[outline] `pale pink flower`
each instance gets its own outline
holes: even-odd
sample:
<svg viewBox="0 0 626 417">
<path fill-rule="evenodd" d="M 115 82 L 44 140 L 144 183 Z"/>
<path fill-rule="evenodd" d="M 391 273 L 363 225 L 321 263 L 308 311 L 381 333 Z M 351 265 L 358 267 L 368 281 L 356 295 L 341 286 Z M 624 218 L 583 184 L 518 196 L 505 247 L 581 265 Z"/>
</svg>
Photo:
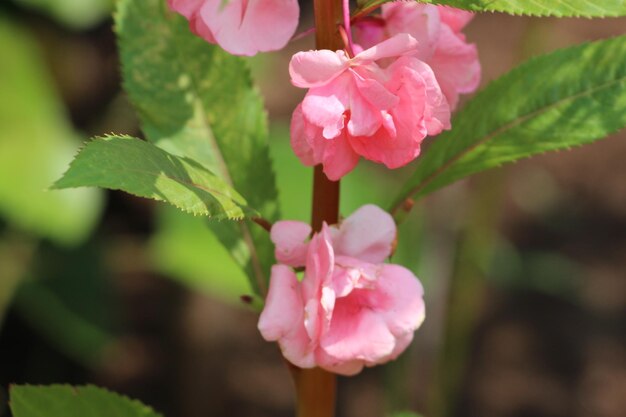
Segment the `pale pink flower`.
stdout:
<svg viewBox="0 0 626 417">
<path fill-rule="evenodd" d="M 398 1 L 383 4 L 380 17 L 365 19 L 355 25 L 355 40 L 363 47 L 369 47 L 400 33 L 407 33 L 416 39 L 419 44 L 417 57 L 428 64 L 432 68 L 452 110 L 457 106 L 460 94 L 470 93 L 476 90 L 480 82 L 481 70 L 476 45 L 467 43 L 465 36 L 461 31 L 473 17 L 472 13 L 454 8 L 424 4 L 413 1 Z"/>
<path fill-rule="evenodd" d="M 337 180 L 354 168 L 361 156 L 373 161 L 385 164 L 388 168 L 397 168 L 410 162 L 419 155 L 421 142 L 428 135 L 435 135 L 449 128 L 449 107 L 430 67 L 415 57 L 418 47 L 417 40 L 406 34 L 398 34 L 350 58 L 342 51 L 321 50 L 296 53 L 290 62 L 290 75 L 294 86 L 309 89 L 303 101 L 294 112 L 291 125 L 292 146 L 296 154 L 305 165 L 323 164 L 326 175 L 332 180 Z M 377 62 L 382 60 L 391 61 L 391 65 L 382 68 Z"/>
<path fill-rule="evenodd" d="M 233 54 L 250 56 L 260 52 L 272 51 L 283 48 L 292 36 L 297 28 L 299 16 L 298 0 L 167 0 L 170 8 L 186 17 L 189 21 L 192 31 L 211 43 L 217 44 L 227 51 Z"/>
<path fill-rule="evenodd" d="M 367 205 L 358 210 L 338 227 L 324 225 L 322 231 L 316 234 L 307 242 L 311 230 L 308 225 L 298 222 L 277 222 L 272 229 L 271 236 L 276 246 L 276 257 L 280 263 L 272 268 L 269 292 L 258 325 L 261 334 L 267 341 L 277 341 L 286 359 L 300 368 L 319 367 L 338 374 L 353 375 L 361 371 L 363 367 L 384 363 L 397 357 L 409 346 L 415 330 L 423 323 L 425 315 L 422 285 L 409 270 L 397 265 L 382 264 L 391 253 L 396 234 L 395 225 L 390 215 L 374 205 Z M 292 267 L 306 266 L 303 279 L 299 281 Z"/>
</svg>

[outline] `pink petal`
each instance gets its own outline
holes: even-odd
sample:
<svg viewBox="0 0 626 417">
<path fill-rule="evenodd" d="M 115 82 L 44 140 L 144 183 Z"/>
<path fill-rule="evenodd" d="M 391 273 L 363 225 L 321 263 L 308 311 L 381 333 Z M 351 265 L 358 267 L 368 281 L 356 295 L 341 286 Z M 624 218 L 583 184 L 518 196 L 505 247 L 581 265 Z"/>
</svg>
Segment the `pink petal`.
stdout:
<svg viewBox="0 0 626 417">
<path fill-rule="evenodd" d="M 442 130 L 450 128 L 450 108 L 431 67 L 419 59 L 408 57 L 403 57 L 394 62 L 388 69 L 391 79 L 387 87 L 401 97 L 402 104 L 395 109 L 394 116 L 408 121 L 411 113 L 421 116 L 420 124 L 424 126 L 429 135 L 439 134 Z M 414 116 L 415 121 L 420 119 Z"/>
<path fill-rule="evenodd" d="M 370 306 L 380 313 L 391 332 L 398 337 L 414 332 L 423 323 L 425 316 L 425 308 L 423 298 L 423 288 L 420 282 L 411 271 L 398 265 L 388 264 L 383 266 L 376 284 L 377 302 L 372 302 Z"/>
<path fill-rule="evenodd" d="M 395 118 L 396 123 L 397 133 L 395 137 L 391 136 L 388 130 L 384 128 L 379 129 L 376 134 L 368 137 L 349 137 L 351 147 L 356 153 L 364 158 L 377 163 L 381 163 L 390 169 L 395 169 L 403 166 L 411 162 L 419 156 L 421 148 L 421 143 L 426 135 L 426 130 L 416 125 L 406 127 L 401 129 L 396 118 Z"/>
<path fill-rule="evenodd" d="M 296 53 L 292 58 L 290 62 L 289 69 L 292 84 L 297 87 L 306 88 L 318 87 L 326 84 L 342 73 L 348 66 L 349 60 L 343 51 L 334 52 L 329 50 L 315 50 L 317 51 L 300 52 Z"/>
<path fill-rule="evenodd" d="M 318 299 L 321 295 L 321 289 L 324 284 L 332 278 L 334 263 L 334 252 L 328 231 L 328 226 L 324 224 L 323 229 L 314 235 L 309 245 L 307 256 L 305 277 L 302 282 L 303 288 L 303 295 L 305 300 L 314 299 Z"/>
<path fill-rule="evenodd" d="M 355 38 L 359 44 L 359 47 L 366 49 L 384 41 L 387 37 L 385 27 L 385 23 L 378 19 L 370 19 L 366 18 L 357 22 L 352 26 L 355 34 Z M 354 53 L 360 53 L 363 49 L 359 51 Z"/>
<path fill-rule="evenodd" d="M 323 170 L 327 177 L 332 181 L 337 181 L 355 168 L 359 160 L 359 156 L 352 147 L 348 139 L 348 136 L 344 130 L 343 134 L 333 139 L 320 139 L 327 142 L 324 152 L 323 161 Z"/>
<path fill-rule="evenodd" d="M 414 337 L 414 333 L 411 332 L 396 338 L 396 344 L 393 351 L 389 357 L 390 360 L 394 360 L 408 348 Z"/>
<path fill-rule="evenodd" d="M 419 155 L 422 141 L 427 134 L 435 135 L 450 127 L 450 109 L 430 67 L 416 58 L 404 56 L 398 59 L 386 69 L 389 80 L 385 87 L 387 91 L 399 98 L 399 102 L 387 112 L 382 112 L 375 116 L 357 114 L 350 119 L 356 118 L 367 127 L 380 127 L 374 133 L 364 130 L 350 129 L 351 123 L 348 130 L 361 135 L 351 134 L 347 137 L 351 146 L 356 153 L 375 162 L 383 163 L 389 168 L 393 169 L 407 164 Z M 366 108 L 363 103 L 361 108 Z"/>
<path fill-rule="evenodd" d="M 465 42 L 463 38 L 453 33 L 451 29 L 444 27 L 441 32 L 437 48 L 430 62 L 430 64 L 436 75 L 439 83 L 452 109 L 456 108 L 458 101 L 459 93 L 470 93 L 476 90 L 480 82 L 481 76 L 481 69 L 476 46 Z"/>
<path fill-rule="evenodd" d="M 199 10 L 205 0 L 168 0 L 168 4 L 170 9 L 184 16 L 189 19 Z"/>
<path fill-rule="evenodd" d="M 434 72 L 431 67 L 422 61 L 417 59 L 407 59 L 404 60 L 411 69 L 419 74 L 425 87 L 426 103 L 424 110 L 424 121 L 428 134 L 432 136 L 440 133 L 444 130 L 450 129 L 451 110 L 447 100 L 441 89 Z"/>
<path fill-rule="evenodd" d="M 474 14 L 471 12 L 463 10 L 445 6 L 438 6 L 438 7 L 442 22 L 449 26 L 454 32 L 459 32 L 474 18 Z"/>
<path fill-rule="evenodd" d="M 431 56 L 434 50 L 441 24 L 440 15 L 437 7 L 433 5 L 421 4 L 414 1 L 408 2 L 393 2 L 384 4 L 382 8 L 382 16 L 385 21 L 387 31 L 391 36 L 401 33 L 407 33 L 418 41 L 419 59 L 425 59 Z"/>
<path fill-rule="evenodd" d="M 414 54 L 417 53 L 418 42 L 411 36 L 405 33 L 401 33 L 394 36 L 358 54 L 351 60 L 353 64 L 371 62 L 382 59 Z"/>
<path fill-rule="evenodd" d="M 327 318 L 324 310 L 321 305 L 322 289 L 332 278 L 334 267 L 334 253 L 328 233 L 328 228 L 325 223 L 322 230 L 314 235 L 309 245 L 304 279 L 302 282 L 302 292 L 305 303 L 304 307 L 305 311 L 305 327 L 309 338 L 315 343 L 317 342 L 321 333 L 327 326 Z"/>
<path fill-rule="evenodd" d="M 360 276 L 359 271 L 353 268 L 348 268 L 337 265 L 335 267 L 331 285 L 336 298 L 344 297 L 350 294 L 357 284 L 359 280 Z"/>
<path fill-rule="evenodd" d="M 323 129 L 323 138 L 330 139 L 337 137 L 341 132 L 344 126 L 344 114 L 350 104 L 350 92 L 352 88 L 353 81 L 349 73 L 344 73 L 327 84 L 321 87 L 311 88 L 305 97 L 302 103 L 302 112 L 307 121 Z"/>
<path fill-rule="evenodd" d="M 322 349 L 318 348 L 315 353 L 316 362 L 318 366 L 330 372 L 341 375 L 348 376 L 353 376 L 361 372 L 364 366 L 364 362 L 361 360 L 357 360 L 345 361 L 336 359 L 329 355 Z"/>
<path fill-rule="evenodd" d="M 278 341 L 284 356 L 292 363 L 300 367 L 309 368 L 315 365 L 312 347 L 304 329 L 303 306 L 300 294 L 300 285 L 295 274 L 290 268 L 280 265 L 275 265 L 272 269 L 269 290 L 264 309 L 259 319 L 258 328 L 265 340 L 270 341 Z"/>
<path fill-rule="evenodd" d="M 383 122 L 383 116 L 380 110 L 387 110 L 395 106 L 399 101 L 398 97 L 390 92 L 377 80 L 373 78 L 364 78 L 355 71 L 351 71 L 355 82 L 355 86 L 350 97 L 350 120 L 347 126 L 349 134 L 353 136 L 370 136 L 376 132 L 381 126 Z"/>
<path fill-rule="evenodd" d="M 360 95 L 379 110 L 387 110 L 397 105 L 399 101 L 398 97 L 392 93 L 384 86 L 382 82 L 372 76 L 362 75 L 356 70 L 352 72 L 355 74 L 354 79 L 357 89 Z"/>
<path fill-rule="evenodd" d="M 290 138 L 293 151 L 303 164 L 307 166 L 313 166 L 318 164 L 322 161 L 321 157 L 316 158 L 314 150 L 307 138 L 306 122 L 302 113 L 302 105 L 300 104 L 294 111 L 291 121 L 290 130 Z"/>
<path fill-rule="evenodd" d="M 348 134 L 355 136 L 371 136 L 379 129 L 383 122 L 380 111 L 366 100 L 363 97 L 360 93 L 355 91 L 351 96 L 350 111 L 351 109 L 350 119 L 347 125 Z"/>
<path fill-rule="evenodd" d="M 371 363 L 378 363 L 391 354 L 395 346 L 395 339 L 381 315 L 361 305 L 354 292 L 349 296 L 337 300 L 329 330 L 323 335 L 320 341 L 320 348 L 331 357 L 338 361 L 346 361 L 361 360 Z"/>
<path fill-rule="evenodd" d="M 293 331 L 294 328 L 298 327 L 304 306 L 303 305 L 299 290 L 300 285 L 295 274 L 289 267 L 282 265 L 276 265 L 272 267 L 269 291 L 265 302 L 265 306 L 260 316 L 258 327 L 263 337 L 269 341 L 276 341 Z"/>
<path fill-rule="evenodd" d="M 242 26 L 246 26 L 247 34 L 255 39 L 255 45 L 259 51 L 270 51 L 282 49 L 289 41 L 297 29 L 299 17 L 299 4 L 297 0 L 246 0 L 249 9 L 246 13 Z"/>
<path fill-rule="evenodd" d="M 322 129 L 310 123 L 304 118 L 301 109 L 301 105 L 294 112 L 292 117 L 291 130 L 291 142 L 293 150 L 303 164 L 310 166 L 316 165 L 320 163 L 324 165 L 324 171 L 328 178 L 335 182 L 353 169 L 357 165 L 359 157 L 351 147 L 344 132 L 338 136 L 332 139 L 325 139 L 322 134 Z"/>
<path fill-rule="evenodd" d="M 195 34 L 203 38 L 208 42 L 214 44 L 218 44 L 211 30 L 204 21 L 201 17 L 199 13 L 195 13 L 193 17 L 189 21 L 191 31 Z"/>
<path fill-rule="evenodd" d="M 295 31 L 298 23 L 299 9 L 297 0 L 229 0 L 226 4 L 221 0 L 205 0 L 204 4 L 200 10 L 200 15 L 212 32 L 218 44 L 230 53 L 238 55 L 253 55 L 259 52 L 281 49 L 285 46 Z"/>
<path fill-rule="evenodd" d="M 365 205 L 360 208 L 342 222 L 339 228 L 339 232 L 334 239 L 334 244 L 337 254 L 348 256 L 364 261 L 372 263 L 382 263 L 391 253 L 393 244 L 396 238 L 396 225 L 391 215 L 375 205 Z"/>
<path fill-rule="evenodd" d="M 297 221 L 279 221 L 274 224 L 270 233 L 270 237 L 275 246 L 275 256 L 279 263 L 295 267 L 305 266 L 308 247 L 307 241 L 311 232 L 311 227 L 305 223 Z"/>
</svg>

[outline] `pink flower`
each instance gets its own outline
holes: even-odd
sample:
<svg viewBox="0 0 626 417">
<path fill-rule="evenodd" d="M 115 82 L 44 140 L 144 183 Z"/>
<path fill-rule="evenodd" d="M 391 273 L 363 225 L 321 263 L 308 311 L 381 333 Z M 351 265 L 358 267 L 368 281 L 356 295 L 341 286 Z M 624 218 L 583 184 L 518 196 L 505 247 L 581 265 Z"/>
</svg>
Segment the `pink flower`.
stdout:
<svg viewBox="0 0 626 417">
<path fill-rule="evenodd" d="M 400 266 L 382 263 L 391 253 L 396 234 L 395 225 L 390 215 L 373 205 L 367 205 L 358 210 L 338 227 L 324 225 L 322 231 L 316 234 L 307 242 L 311 229 L 308 225 L 298 222 L 277 222 L 271 230 L 271 237 L 276 246 L 276 257 L 280 263 L 272 268 L 269 293 L 257 327 L 267 341 L 277 341 L 285 357 L 296 366 L 303 368 L 321 367 L 329 371 L 345 375 L 353 375 L 361 371 L 363 367 L 384 363 L 399 356 L 411 342 L 414 332 L 423 322 L 425 315 L 422 285 L 410 271 Z M 291 267 L 306 266 L 304 277 L 300 282 Z"/>
<path fill-rule="evenodd" d="M 406 34 L 398 34 L 350 58 L 342 51 L 321 50 L 296 53 L 290 62 L 290 76 L 295 87 L 310 88 L 303 101 L 294 112 L 291 125 L 292 146 L 296 154 L 305 165 L 313 166 L 321 163 L 328 178 L 336 181 L 354 168 L 361 157 L 384 164 L 389 168 L 397 168 L 410 162 L 419 155 L 421 142 L 428 135 L 435 135 L 448 128 L 450 115 L 449 108 L 431 68 L 415 57 L 418 45 L 414 38 Z M 377 64 L 379 60 L 393 61 L 388 67 L 384 68 Z"/>
<path fill-rule="evenodd" d="M 368 47 L 400 33 L 408 33 L 419 42 L 418 58 L 425 62 L 432 68 L 452 110 L 458 105 L 459 94 L 474 92 L 480 83 L 481 69 L 475 44 L 468 44 L 464 35 L 461 31 L 473 17 L 473 13 L 449 7 L 421 4 L 414 1 L 397 1 L 383 4 L 381 18 L 365 19 L 355 25 L 357 42 L 364 47 Z"/>
<path fill-rule="evenodd" d="M 297 28 L 299 16 L 298 0 L 167 0 L 170 8 L 184 16 L 189 20 L 192 31 L 211 43 L 217 44 L 230 53 L 237 55 L 254 55 L 258 52 L 263 52 L 281 49 L 285 46 Z"/>
</svg>

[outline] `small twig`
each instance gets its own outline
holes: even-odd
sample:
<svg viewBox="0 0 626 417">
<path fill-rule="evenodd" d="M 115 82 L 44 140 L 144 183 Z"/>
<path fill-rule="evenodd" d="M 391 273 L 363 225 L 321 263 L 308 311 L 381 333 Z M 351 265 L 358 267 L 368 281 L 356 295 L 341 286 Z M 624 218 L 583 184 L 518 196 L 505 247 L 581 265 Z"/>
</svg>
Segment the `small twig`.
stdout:
<svg viewBox="0 0 626 417">
<path fill-rule="evenodd" d="M 290 40 L 290 42 L 293 42 L 299 40 L 316 32 L 316 28 L 314 27 L 307 29 L 299 33 L 294 35 Z"/>
<path fill-rule="evenodd" d="M 354 54 L 350 41 L 349 36 L 345 29 L 343 25 L 338 25 L 338 30 L 344 44 L 345 48 L 345 50 L 350 58 L 354 58 Z"/>
<path fill-rule="evenodd" d="M 410 197 L 393 207 L 390 211 L 390 213 L 394 219 L 395 223 L 399 225 L 399 224 L 403 222 L 410 213 L 416 202 Z"/>
<path fill-rule="evenodd" d="M 357 11 L 353 17 L 352 15 L 351 22 L 353 23 L 368 15 L 372 12 L 381 7 L 382 3 L 381 4 L 377 4 Z"/>
<path fill-rule="evenodd" d="M 273 225 L 271 222 L 261 217 L 254 217 L 250 219 L 258 225 L 268 232 L 270 232 Z"/>
</svg>

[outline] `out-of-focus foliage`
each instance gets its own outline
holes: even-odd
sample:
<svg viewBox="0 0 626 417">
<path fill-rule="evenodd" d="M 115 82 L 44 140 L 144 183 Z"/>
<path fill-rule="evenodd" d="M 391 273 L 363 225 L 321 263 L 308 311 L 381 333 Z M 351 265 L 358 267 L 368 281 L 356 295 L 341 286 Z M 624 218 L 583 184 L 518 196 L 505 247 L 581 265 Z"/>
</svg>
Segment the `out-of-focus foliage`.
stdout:
<svg viewBox="0 0 626 417">
<path fill-rule="evenodd" d="M 279 217 L 274 174 L 269 153 L 266 115 L 260 95 L 253 85 L 246 62 L 241 58 L 233 56 L 192 34 L 185 19 L 168 11 L 166 2 L 158 0 L 123 0 L 118 3 L 116 22 L 125 88 L 138 112 L 146 138 L 174 155 L 191 157 L 212 171 L 239 192 L 253 208 L 271 222 Z M 254 225 L 244 222 L 238 223 L 212 223 L 213 230 L 235 259 L 246 271 L 257 292 L 265 285 L 273 258 L 273 249 L 266 232 Z"/>
<path fill-rule="evenodd" d="M 195 161 L 190 159 L 173 155 L 147 142 L 126 136 L 112 136 L 96 139 L 88 143 L 76 157 L 63 177 L 53 185 L 58 189 L 88 186 L 122 190 L 134 195 L 170 203 L 180 209 L 195 215 L 205 215 L 222 219 L 239 219 L 248 214 L 256 214 L 247 208 L 245 200 L 219 177 Z"/>
<path fill-rule="evenodd" d="M 102 247 L 96 243 L 88 243 L 78 248 L 68 249 L 56 248 L 50 245 L 42 245 L 32 257 L 23 278 L 14 298 L 14 311 L 51 346 L 68 357 L 87 367 L 98 367 L 106 350 L 115 344 L 115 335 L 118 329 L 119 312 L 116 295 L 109 278 L 109 271 L 103 258 Z"/>
<path fill-rule="evenodd" d="M 102 317 L 102 312 L 87 314 L 109 301 L 99 287 L 97 297 L 91 297 L 92 280 L 88 279 L 95 270 L 93 262 L 86 270 L 80 268 L 81 262 L 70 256 L 64 262 L 59 255 L 47 260 L 45 254 L 55 246 L 55 251 L 72 253 L 91 233 L 102 212 L 102 192 L 96 189 L 53 191 L 47 190 L 70 161 L 80 143 L 80 137 L 71 126 L 36 43 L 20 28 L 5 18 L 0 18 L 0 43 L 3 49 L 3 58 L 0 62 L 0 89 L 3 95 L 0 103 L 0 213 L 9 226 L 0 238 L 0 318 L 10 302 L 16 302 L 16 310 L 29 324 L 62 352 L 87 365 L 92 363 L 105 345 L 111 341 L 109 336 L 95 316 Z M 39 244 L 39 238 L 49 240 L 56 245 Z M 67 248 L 60 250 L 58 244 Z"/>
<path fill-rule="evenodd" d="M 86 417 L 162 417 L 152 409 L 137 401 L 104 389 L 88 386 L 75 387 L 67 385 L 35 386 L 18 385 L 10 388 L 10 404 L 14 417 L 66 417 L 71 416 Z"/>
<path fill-rule="evenodd" d="M 9 243 L 0 240 L 0 327 L 2 324 L 5 312 L 11 302 L 16 289 L 25 275 L 28 263 L 31 259 L 33 248 L 31 244 L 22 241 L 18 242 L 14 241 Z"/>
<path fill-rule="evenodd" d="M 3 96 L 0 105 L 0 214 L 19 229 L 65 244 L 76 244 L 89 235 L 101 213 L 102 195 L 100 190 L 72 190 L 53 192 L 46 190 L 63 171 L 75 152 L 80 140 L 68 122 L 39 54 L 38 48 L 28 35 L 4 18 L 0 17 L 0 44 L 2 48 L 2 58 L 0 62 L 0 90 Z"/>
<path fill-rule="evenodd" d="M 241 268 L 230 258 L 228 253 L 207 225 L 206 219 L 189 216 L 169 207 L 164 207 L 159 210 L 157 221 L 159 226 L 156 235 L 152 238 L 150 249 L 153 265 L 156 270 L 179 281 L 190 288 L 211 294 L 223 300 L 233 303 L 238 303 L 240 295 L 252 294 L 252 288 Z"/>
<path fill-rule="evenodd" d="M 418 198 L 469 175 L 526 157 L 550 151 L 566 149 L 595 141 L 626 126 L 626 36 L 564 49 L 531 60 L 492 83 L 467 104 L 453 121 L 454 129 L 441 135 L 421 159 L 414 174 L 394 201 L 396 208 L 408 197 Z"/>
<path fill-rule="evenodd" d="M 39 10 L 49 15 L 60 22 L 72 28 L 79 29 L 84 29 L 92 26 L 107 18 L 111 11 L 114 0 L 13 0 L 27 7 Z"/>
<path fill-rule="evenodd" d="M 54 347 L 83 365 L 88 366 L 97 364 L 104 347 L 110 344 L 113 340 L 111 336 L 84 316 L 73 311 L 68 304 L 52 291 L 38 281 L 27 281 L 22 284 L 17 292 L 15 302 L 18 310 L 27 323 L 47 340 Z"/>
<path fill-rule="evenodd" d="M 421 2 L 445 5 L 477 12 L 501 12 L 518 15 L 570 17 L 613 17 L 626 15 L 626 3 L 622 0 L 545 0 L 538 1 L 522 0 L 418 0 Z M 393 0 L 358 0 L 357 2 L 363 9 L 383 4 Z"/>
</svg>

